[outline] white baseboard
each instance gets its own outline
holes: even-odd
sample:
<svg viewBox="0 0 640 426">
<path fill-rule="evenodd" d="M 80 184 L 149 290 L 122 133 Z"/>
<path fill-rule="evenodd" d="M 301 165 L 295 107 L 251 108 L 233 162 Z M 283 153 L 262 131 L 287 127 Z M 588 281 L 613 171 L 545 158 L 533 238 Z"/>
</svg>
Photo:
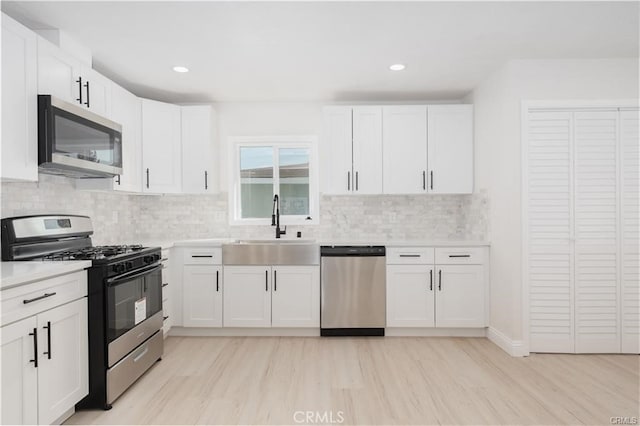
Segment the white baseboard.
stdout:
<svg viewBox="0 0 640 426">
<path fill-rule="evenodd" d="M 385 336 L 388 337 L 463 337 L 486 337 L 486 328 L 437 328 L 405 327 L 390 327 L 385 329 Z"/>
<path fill-rule="evenodd" d="M 177 327 L 172 327 L 169 332 L 169 336 L 209 337 L 239 337 L 256 336 L 275 337 L 279 336 L 288 337 L 307 337 L 320 336 L 320 328 L 247 328 L 225 327 L 221 328 Z"/>
<path fill-rule="evenodd" d="M 516 357 L 520 357 L 528 355 L 526 353 L 525 355 L 523 342 L 518 340 L 513 340 L 508 337 L 503 333 L 492 327 L 489 327 L 487 333 L 488 339 L 510 355 Z"/>
</svg>

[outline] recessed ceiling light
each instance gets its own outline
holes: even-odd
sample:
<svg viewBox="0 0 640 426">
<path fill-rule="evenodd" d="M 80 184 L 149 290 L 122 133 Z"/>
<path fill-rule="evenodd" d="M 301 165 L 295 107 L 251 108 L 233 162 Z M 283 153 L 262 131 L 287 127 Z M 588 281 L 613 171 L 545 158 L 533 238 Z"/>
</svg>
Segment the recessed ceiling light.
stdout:
<svg viewBox="0 0 640 426">
<path fill-rule="evenodd" d="M 173 69 L 176 72 L 180 73 L 184 73 L 189 72 L 189 69 L 183 66 L 174 66 Z"/>
<path fill-rule="evenodd" d="M 406 68 L 404 64 L 394 64 L 389 67 L 391 71 L 400 71 L 405 69 Z"/>
</svg>

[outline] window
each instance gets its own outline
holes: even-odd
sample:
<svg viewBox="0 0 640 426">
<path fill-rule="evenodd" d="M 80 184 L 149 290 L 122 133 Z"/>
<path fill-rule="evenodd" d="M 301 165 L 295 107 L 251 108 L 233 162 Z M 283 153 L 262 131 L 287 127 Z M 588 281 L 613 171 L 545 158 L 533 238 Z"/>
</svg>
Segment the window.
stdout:
<svg viewBox="0 0 640 426">
<path fill-rule="evenodd" d="M 274 194 L 279 196 L 281 224 L 308 224 L 317 223 L 318 209 L 318 191 L 316 183 L 316 137 L 291 137 L 235 138 L 234 180 L 232 193 L 234 194 L 233 211 L 230 216 L 235 224 L 271 224 L 271 219 Z"/>
</svg>

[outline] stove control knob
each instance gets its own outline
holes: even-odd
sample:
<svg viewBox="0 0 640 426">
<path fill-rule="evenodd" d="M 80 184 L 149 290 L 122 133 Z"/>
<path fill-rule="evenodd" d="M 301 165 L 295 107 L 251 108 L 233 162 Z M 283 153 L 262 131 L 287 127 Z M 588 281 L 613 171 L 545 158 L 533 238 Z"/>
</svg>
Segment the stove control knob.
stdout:
<svg viewBox="0 0 640 426">
<path fill-rule="evenodd" d="M 143 261 L 145 264 L 149 264 L 154 262 L 154 257 L 151 255 L 147 255 L 149 256 L 144 256 Z"/>
<path fill-rule="evenodd" d="M 112 266 L 112 270 L 117 273 L 121 273 L 125 271 L 125 265 L 121 263 L 117 263 L 119 264 L 115 264 Z"/>
<path fill-rule="evenodd" d="M 161 259 L 161 255 L 159 254 L 155 254 L 154 256 L 154 260 L 157 261 L 159 261 Z"/>
<path fill-rule="evenodd" d="M 133 269 L 133 262 L 131 261 L 127 261 L 125 265 L 125 269 L 128 271 L 132 269 Z"/>
</svg>

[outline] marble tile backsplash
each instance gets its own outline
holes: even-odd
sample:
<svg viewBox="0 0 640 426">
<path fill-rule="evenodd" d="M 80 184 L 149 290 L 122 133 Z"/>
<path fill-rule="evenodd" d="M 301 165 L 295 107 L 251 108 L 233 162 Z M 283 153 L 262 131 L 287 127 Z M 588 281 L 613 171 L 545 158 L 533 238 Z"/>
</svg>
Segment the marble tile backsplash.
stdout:
<svg viewBox="0 0 640 426">
<path fill-rule="evenodd" d="M 46 213 L 62 213 L 88 215 L 94 220 L 94 244 L 104 244 L 143 241 L 225 237 L 240 238 L 272 238 L 275 231 L 269 226 L 231 226 L 228 222 L 228 193 L 212 195 L 132 195 L 113 192 L 93 192 L 76 190 L 72 180 L 56 176 L 40 175 L 39 183 L 2 183 L 2 217 Z M 470 195 L 322 196 L 320 202 L 320 224 L 315 225 L 288 227 L 288 237 L 301 230 L 304 238 L 323 240 L 385 241 L 390 240 L 488 240 L 488 198 L 484 191 Z"/>
</svg>

